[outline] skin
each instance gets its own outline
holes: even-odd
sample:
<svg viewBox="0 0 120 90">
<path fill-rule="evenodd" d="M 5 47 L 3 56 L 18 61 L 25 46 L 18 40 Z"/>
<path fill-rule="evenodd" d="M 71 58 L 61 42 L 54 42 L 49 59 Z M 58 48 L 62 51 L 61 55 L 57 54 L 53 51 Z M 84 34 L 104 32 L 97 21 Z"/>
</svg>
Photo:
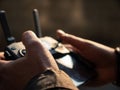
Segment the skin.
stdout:
<svg viewBox="0 0 120 90">
<path fill-rule="evenodd" d="M 2 52 L 0 54 L 0 90 L 10 90 L 8 89 L 15 90 L 23 90 L 24 88 L 30 80 L 32 78 L 36 75 L 42 73 L 46 70 L 49 69 L 54 69 L 52 70 L 57 71 L 59 70 L 57 65 L 54 59 L 48 50 L 45 48 L 44 47 L 41 42 L 32 31 L 27 31 L 23 33 L 22 37 L 22 41 L 26 48 L 27 53 L 26 53 L 25 57 L 21 58 L 17 59 L 19 60 L 13 60 L 15 61 L 12 60 L 6 61 Z"/>
<path fill-rule="evenodd" d="M 109 47 L 98 43 L 96 42 L 81 38 L 64 32 L 65 31 L 59 30 L 57 30 L 57 37 L 62 40 L 65 44 L 69 44 L 66 47 L 71 50 L 79 54 L 88 60 L 96 66 L 95 69 L 98 75 L 97 76 L 97 77 L 87 83 L 87 86 L 98 86 L 106 84 L 112 82 L 116 80 L 116 58 L 114 50 L 114 48 Z"/>
<path fill-rule="evenodd" d="M 24 88 L 27 84 L 34 76 L 44 72 L 44 71 L 48 69 L 52 69 L 55 71 L 59 71 L 58 67 L 54 59 L 48 50 L 43 46 L 41 42 L 32 31 L 26 31 L 24 34 L 23 32 L 22 41 L 25 46 L 27 51 L 25 57 L 19 59 L 14 61 L 12 60 L 6 61 L 4 57 L 3 53 L 0 53 L 0 90 L 10 90 L 8 89 L 15 90 L 23 90 Z M 91 62 L 96 66 L 95 70 L 97 71 L 98 75 L 94 80 L 89 81 L 88 86 L 97 86 L 102 85 L 115 81 L 116 77 L 116 57 L 114 51 L 114 49 L 109 47 L 92 41 L 78 37 L 75 36 L 64 32 L 62 30 L 58 30 L 57 33 L 58 38 L 59 38 L 64 42 L 68 44 L 66 47 L 71 50 L 81 55 Z"/>
</svg>

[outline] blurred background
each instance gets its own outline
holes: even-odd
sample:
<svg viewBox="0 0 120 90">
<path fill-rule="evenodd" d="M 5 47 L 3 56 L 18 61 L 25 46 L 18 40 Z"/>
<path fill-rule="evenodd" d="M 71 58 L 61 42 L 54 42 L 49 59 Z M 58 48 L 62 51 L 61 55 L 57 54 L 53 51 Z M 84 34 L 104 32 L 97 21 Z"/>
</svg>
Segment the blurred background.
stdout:
<svg viewBox="0 0 120 90">
<path fill-rule="evenodd" d="M 57 29 L 62 29 L 66 32 L 70 33 L 83 38 L 90 39 L 103 44 L 113 47 L 119 46 L 120 42 L 120 0 L 0 0 L 0 9 L 6 10 L 6 14 L 12 35 L 16 38 L 16 41 L 20 41 L 22 33 L 27 30 L 33 30 L 34 32 L 34 27 L 33 20 L 32 11 L 35 7 L 39 10 L 41 27 L 43 36 L 51 36 L 55 38 L 55 33 Z M 81 87 L 81 90 L 119 90 L 120 88 L 115 87 L 111 84 L 101 87 L 93 88 L 89 88 Z M 2 51 L 6 45 L 6 43 L 4 35 L 0 25 L 0 50 Z"/>
</svg>

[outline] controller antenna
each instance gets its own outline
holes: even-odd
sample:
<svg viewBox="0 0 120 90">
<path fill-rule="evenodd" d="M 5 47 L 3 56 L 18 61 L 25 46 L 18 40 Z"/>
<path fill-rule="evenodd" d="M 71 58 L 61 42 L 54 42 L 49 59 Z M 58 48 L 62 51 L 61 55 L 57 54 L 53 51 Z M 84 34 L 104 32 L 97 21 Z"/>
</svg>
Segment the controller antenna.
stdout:
<svg viewBox="0 0 120 90">
<path fill-rule="evenodd" d="M 5 12 L 4 10 L 0 10 L 0 18 L 1 26 L 3 30 L 7 43 L 7 44 L 11 44 L 11 43 L 15 42 L 15 39 L 11 34 L 7 21 L 6 17 Z"/>
<path fill-rule="evenodd" d="M 39 13 L 37 9 L 33 9 L 33 15 L 34 21 L 34 25 L 37 37 L 39 38 L 42 37 L 41 27 L 40 26 L 40 22 Z"/>
</svg>

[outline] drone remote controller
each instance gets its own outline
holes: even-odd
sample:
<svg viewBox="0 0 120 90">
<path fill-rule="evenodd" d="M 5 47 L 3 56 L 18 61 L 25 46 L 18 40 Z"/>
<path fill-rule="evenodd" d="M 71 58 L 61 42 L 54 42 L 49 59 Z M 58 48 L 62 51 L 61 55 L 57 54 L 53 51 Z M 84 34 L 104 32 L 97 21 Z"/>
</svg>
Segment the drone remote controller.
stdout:
<svg viewBox="0 0 120 90">
<path fill-rule="evenodd" d="M 35 26 L 36 34 L 41 40 L 45 47 L 50 51 L 57 63 L 59 68 L 66 72 L 71 78 L 73 82 L 76 86 L 79 86 L 86 83 L 89 80 L 95 77 L 96 75 L 96 73 L 93 66 L 89 63 L 81 56 L 75 53 L 70 51 L 66 48 L 65 47 L 63 44 L 56 40 L 51 37 L 45 36 L 46 37 L 42 37 L 39 19 L 39 14 L 37 10 L 38 9 L 34 9 L 33 11 L 34 21 Z M 4 54 L 6 59 L 9 60 L 15 60 L 19 58 L 24 57 L 24 56 L 26 53 L 26 51 L 24 45 L 23 46 L 22 42 L 15 42 L 15 38 L 12 36 L 11 35 L 7 22 L 5 14 L 5 11 L 1 10 L 3 11 L 0 11 L 0 17 L 1 25 L 3 29 L 4 33 L 6 37 L 7 43 L 8 41 L 8 46 L 5 47 L 5 49 Z"/>
</svg>

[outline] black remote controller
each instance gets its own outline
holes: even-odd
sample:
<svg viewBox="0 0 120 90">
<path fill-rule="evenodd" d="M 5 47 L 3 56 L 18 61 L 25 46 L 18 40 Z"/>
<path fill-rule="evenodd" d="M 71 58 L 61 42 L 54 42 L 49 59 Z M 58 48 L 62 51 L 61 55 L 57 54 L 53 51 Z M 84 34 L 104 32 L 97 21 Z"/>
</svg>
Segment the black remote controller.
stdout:
<svg viewBox="0 0 120 90">
<path fill-rule="evenodd" d="M 71 52 L 66 48 L 65 48 L 63 44 L 56 40 L 51 37 L 41 37 L 41 34 L 37 34 L 37 36 L 41 39 L 44 45 L 51 53 L 55 59 L 60 69 L 61 69 L 67 73 L 71 78 L 73 82 L 76 86 L 79 86 L 86 83 L 89 80 L 95 77 L 96 75 L 96 73 L 94 69 L 93 65 L 88 62 L 82 57 L 73 52 Z M 15 42 L 15 40 L 13 38 L 10 33 L 4 11 L 0 11 L 0 18 L 1 24 L 6 36 L 7 36 L 7 42 L 8 40 L 9 42 L 8 46 L 6 46 L 4 53 L 6 59 L 9 60 L 15 60 L 21 57 L 25 57 L 23 56 L 27 53 L 26 52 L 24 45 L 23 46 L 22 42 Z M 36 30 L 37 33 L 40 33 L 40 27 L 38 19 L 39 18 L 38 16 L 38 12 L 35 8 L 33 12 L 35 24 Z M 7 31 L 7 35 L 6 34 Z M 12 39 L 10 38 L 12 37 Z"/>
</svg>

